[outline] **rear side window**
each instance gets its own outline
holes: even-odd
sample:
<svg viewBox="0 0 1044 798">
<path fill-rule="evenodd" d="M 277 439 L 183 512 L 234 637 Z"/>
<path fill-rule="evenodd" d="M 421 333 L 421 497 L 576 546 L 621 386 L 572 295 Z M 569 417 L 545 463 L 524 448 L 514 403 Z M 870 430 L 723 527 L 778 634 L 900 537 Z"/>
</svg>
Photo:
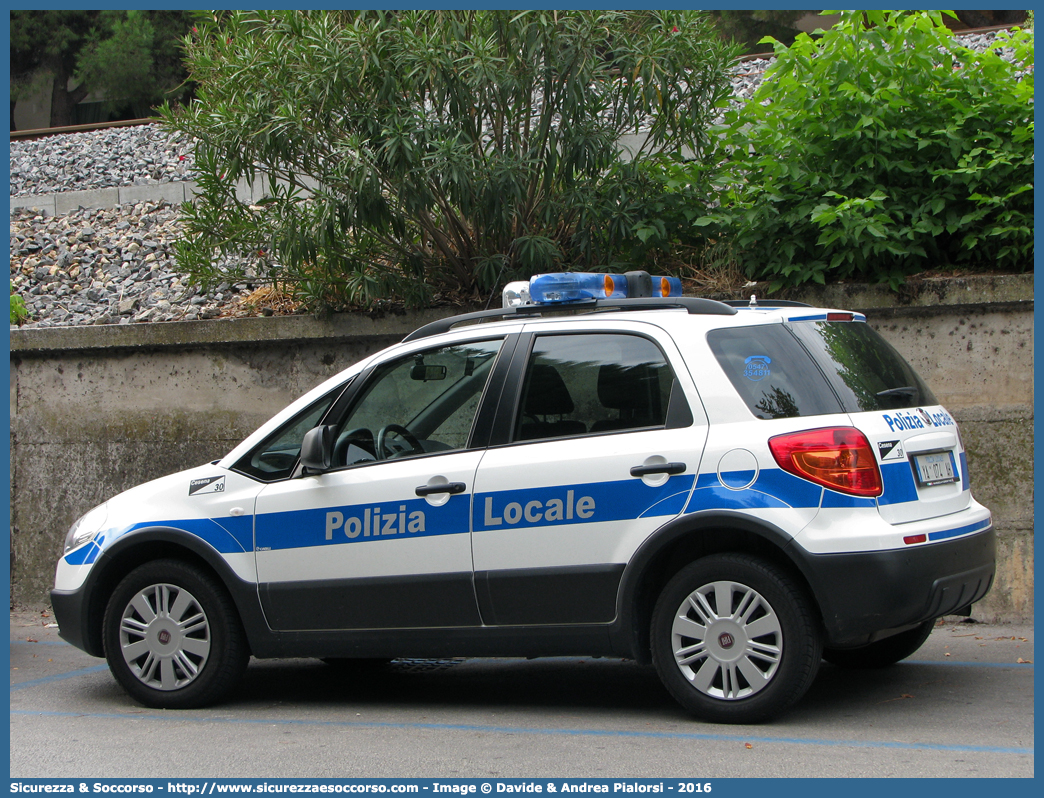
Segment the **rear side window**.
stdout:
<svg viewBox="0 0 1044 798">
<path fill-rule="evenodd" d="M 841 412 L 840 403 L 816 364 L 794 336 L 781 324 L 714 330 L 707 335 L 710 347 L 735 388 L 753 414 L 761 420 L 827 414 Z"/>
<path fill-rule="evenodd" d="M 755 417 L 766 419 L 819 415 L 840 412 L 861 412 L 916 407 L 938 403 L 929 388 L 892 346 L 865 323 L 816 321 L 717 330 L 707 334 L 710 347 L 735 388 Z"/>
</svg>

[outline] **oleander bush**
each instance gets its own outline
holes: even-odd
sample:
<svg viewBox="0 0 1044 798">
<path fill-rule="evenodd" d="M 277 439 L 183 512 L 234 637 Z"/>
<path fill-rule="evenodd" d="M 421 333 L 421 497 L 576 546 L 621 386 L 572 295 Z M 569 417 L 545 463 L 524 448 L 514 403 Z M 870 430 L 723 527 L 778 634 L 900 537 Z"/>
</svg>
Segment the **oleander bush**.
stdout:
<svg viewBox="0 0 1044 798">
<path fill-rule="evenodd" d="M 646 253 L 648 206 L 666 195 L 665 183 L 645 165 L 664 154 L 684 151 L 701 163 L 715 150 L 707 129 L 732 88 L 727 72 L 736 49 L 715 35 L 699 12 L 547 11 L 244 11 L 202 16 L 184 47 L 197 98 L 189 107 L 161 113 L 168 128 L 193 136 L 200 194 L 185 210 L 186 234 L 177 251 L 178 262 L 201 284 L 248 279 L 286 286 L 314 309 L 395 299 L 419 306 L 437 295 L 482 296 L 509 279 L 555 269 L 637 265 Z M 267 198 L 251 205 L 236 198 L 237 180 L 263 178 Z M 620 137 L 642 129 L 649 135 L 632 159 L 621 157 Z"/>
</svg>

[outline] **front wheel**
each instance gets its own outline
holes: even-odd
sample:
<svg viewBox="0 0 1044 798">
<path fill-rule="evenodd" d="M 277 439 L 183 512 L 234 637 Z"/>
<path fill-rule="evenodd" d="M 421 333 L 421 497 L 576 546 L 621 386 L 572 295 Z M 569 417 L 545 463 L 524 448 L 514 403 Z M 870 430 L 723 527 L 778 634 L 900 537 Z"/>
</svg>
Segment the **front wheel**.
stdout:
<svg viewBox="0 0 1044 798">
<path fill-rule="evenodd" d="M 249 652 L 235 606 L 222 585 L 211 575 L 191 564 L 177 560 L 158 560 L 139 566 L 120 582 L 110 598 L 103 618 L 103 638 L 106 659 L 115 678 L 134 699 L 149 707 L 175 709 L 200 707 L 218 701 L 237 683 L 249 659 Z"/>
<path fill-rule="evenodd" d="M 651 632 L 652 658 L 660 679 L 671 694 L 685 709 L 702 720 L 729 723 L 761 722 L 784 711 L 804 695 L 817 674 L 822 650 L 822 637 L 803 589 L 783 571 L 769 562 L 744 554 L 719 554 L 700 559 L 683 568 L 664 588 L 654 609 Z"/>
</svg>

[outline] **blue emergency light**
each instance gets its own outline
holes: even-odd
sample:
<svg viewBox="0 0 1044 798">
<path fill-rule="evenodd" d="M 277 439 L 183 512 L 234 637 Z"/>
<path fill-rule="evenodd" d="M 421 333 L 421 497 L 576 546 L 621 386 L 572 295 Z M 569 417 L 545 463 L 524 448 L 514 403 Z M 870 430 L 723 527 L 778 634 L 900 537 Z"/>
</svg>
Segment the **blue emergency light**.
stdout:
<svg viewBox="0 0 1044 798">
<path fill-rule="evenodd" d="M 536 275 L 529 281 L 528 291 L 530 300 L 533 304 L 556 304 L 595 299 L 649 297 L 680 297 L 683 291 L 680 278 L 664 276 L 654 277 L 643 271 L 635 271 L 624 274 L 594 273 L 556 273 Z"/>
</svg>

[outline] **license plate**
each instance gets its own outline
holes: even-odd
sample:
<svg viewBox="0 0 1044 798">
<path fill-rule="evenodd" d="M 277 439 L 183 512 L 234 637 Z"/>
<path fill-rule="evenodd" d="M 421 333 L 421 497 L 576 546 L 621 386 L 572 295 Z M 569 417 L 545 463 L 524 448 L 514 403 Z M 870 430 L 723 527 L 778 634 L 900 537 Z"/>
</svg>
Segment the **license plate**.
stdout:
<svg viewBox="0 0 1044 798">
<path fill-rule="evenodd" d="M 958 480 L 952 454 L 948 452 L 943 453 L 921 454 L 913 455 L 914 469 L 919 485 L 927 487 L 956 482 Z"/>
</svg>

